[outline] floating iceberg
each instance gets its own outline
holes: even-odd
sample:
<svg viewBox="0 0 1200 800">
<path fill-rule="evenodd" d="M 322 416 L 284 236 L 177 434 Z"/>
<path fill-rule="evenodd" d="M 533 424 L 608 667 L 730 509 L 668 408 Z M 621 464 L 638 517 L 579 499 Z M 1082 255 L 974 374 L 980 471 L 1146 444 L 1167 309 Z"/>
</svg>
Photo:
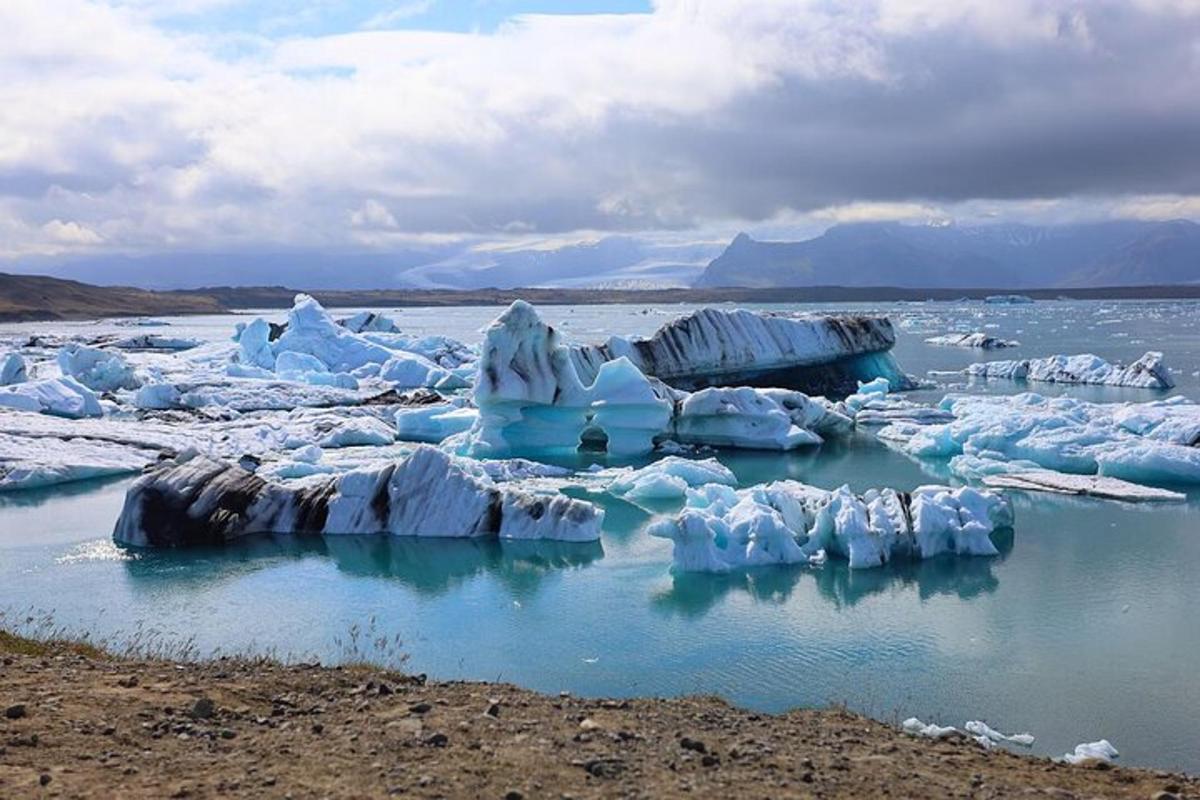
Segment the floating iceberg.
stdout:
<svg viewBox="0 0 1200 800">
<path fill-rule="evenodd" d="M 142 477 L 130 487 L 113 535 L 117 542 L 135 546 L 172 547 L 220 544 L 251 533 L 366 534 L 386 533 L 403 536 L 448 537 L 498 536 L 502 538 L 592 542 L 599 538 L 603 511 L 588 503 L 561 495 L 535 495 L 495 484 L 481 469 L 424 445 L 405 460 L 377 468 L 348 471 L 335 476 L 318 476 L 291 483 L 268 481 L 236 465 L 197 456 L 163 467 Z"/>
<path fill-rule="evenodd" d="M 336 321 L 339 325 L 354 333 L 366 333 L 370 332 L 381 333 L 399 333 L 399 328 L 391 318 L 383 314 L 369 311 L 362 311 L 348 318 Z"/>
<path fill-rule="evenodd" d="M 394 324 L 377 314 L 366 312 L 337 323 L 313 297 L 299 293 L 289 314 L 287 325 L 279 327 L 260 318 L 239 327 L 235 337 L 238 346 L 236 363 L 229 365 L 228 374 L 234 377 L 265 379 L 275 377 L 297 382 L 352 390 L 358 387 L 359 379 L 376 379 L 397 388 L 437 388 L 448 390 L 463 388 L 468 385 L 460 376 L 417 352 L 406 350 L 405 343 L 417 348 L 424 347 L 444 358 L 456 367 L 462 363 L 455 360 L 466 347 L 440 336 L 429 341 L 393 336 Z"/>
<path fill-rule="evenodd" d="M 844 395 L 853 391 L 857 382 L 887 377 L 895 389 L 908 388 L 909 382 L 889 352 L 895 343 L 895 333 L 887 317 L 844 315 L 788 316 L 706 308 L 669 322 L 648 339 L 610 338 L 605 344 L 574 347 L 570 354 L 582 381 L 591 382 L 603 363 L 625 356 L 646 376 L 657 378 L 674 387 L 689 390 L 715 386 L 785 387 L 813 394 Z"/>
<path fill-rule="evenodd" d="M 662 500 L 682 498 L 686 496 L 688 489 L 713 484 L 736 486 L 737 480 L 733 473 L 716 459 L 694 460 L 673 456 L 668 456 L 642 468 L 634 470 L 626 470 L 609 485 L 608 489 L 611 493 L 632 500 Z"/>
<path fill-rule="evenodd" d="M 465 454 L 495 456 L 519 452 L 540 454 L 574 452 L 584 440 L 601 441 L 610 454 L 624 456 L 650 452 L 657 441 L 669 439 L 688 444 L 783 450 L 820 443 L 822 434 L 846 433 L 852 426 L 852 420 L 827 401 L 784 389 L 710 388 L 689 394 L 646 375 L 625 354 L 599 363 L 589 385 L 580 379 L 575 352 L 560 343 L 558 333 L 541 321 L 533 307 L 518 300 L 486 330 L 473 395 L 480 416 L 460 447 Z"/>
<path fill-rule="evenodd" d="M 1002 305 L 1018 305 L 1031 304 L 1035 302 L 1033 298 L 1025 295 L 1013 294 L 1003 294 L 1001 295 L 990 295 L 984 298 L 985 304 Z"/>
<path fill-rule="evenodd" d="M 972 377 L 997 378 L 1035 382 L 1100 385 L 1157 389 L 1171 389 L 1174 382 L 1160 352 L 1148 352 L 1128 366 L 1114 365 L 1092 354 L 1050 356 L 1046 358 L 987 362 L 970 365 L 964 372 Z"/>
<path fill-rule="evenodd" d="M 1079 764 L 1091 760 L 1110 762 L 1120 755 L 1115 747 L 1105 738 L 1095 742 L 1087 743 L 1082 743 L 1076 746 L 1073 752 L 1062 756 L 1061 760 L 1070 764 Z"/>
<path fill-rule="evenodd" d="M 121 389 L 136 389 L 141 382 L 134 373 L 133 368 L 122 355 L 75 343 L 69 343 L 58 352 L 57 363 L 63 375 L 74 379 L 90 389 L 103 392 Z"/>
<path fill-rule="evenodd" d="M 104 414 L 98 398 L 93 391 L 71 377 L 29 381 L 0 388 L 0 407 L 5 407 L 69 418 L 98 417 Z"/>
<path fill-rule="evenodd" d="M 23 382 L 28 379 L 27 366 L 24 358 L 19 353 L 8 353 L 0 363 L 0 386 L 7 386 Z"/>
<path fill-rule="evenodd" d="M 1078 475 L 1098 475 L 1141 484 L 1200 484 L 1200 406 L 1180 397 L 1144 403 L 1091 403 L 1068 397 L 1048 398 L 1032 392 L 1011 396 L 947 395 L 938 407 L 953 416 L 953 422 L 937 424 L 897 422 L 879 430 L 878 438 L 918 458 L 950 458 L 951 469 L 962 477 L 977 479 L 986 473 L 1017 473 L 1034 468 Z M 1088 485 L 1101 496 L 1120 487 L 1110 482 L 1096 482 Z M 1049 479 L 1044 475 L 1029 479 L 1044 483 Z M 988 462 L 999 466 L 987 470 Z M 1088 488 L 1076 482 L 1075 489 Z M 1129 486 L 1120 491 L 1129 496 Z"/>
<path fill-rule="evenodd" d="M 1021 343 L 1013 340 L 1007 340 L 992 336 L 982 332 L 974 332 L 972 333 L 953 333 L 927 338 L 925 342 L 933 345 L 983 349 L 996 349 L 1016 347 Z"/>
<path fill-rule="evenodd" d="M 401 407 L 395 411 L 394 416 L 398 439 L 405 441 L 439 443 L 453 436 L 466 432 L 475 424 L 479 414 L 478 410 L 464 405 L 463 400 L 453 400 Z"/>
<path fill-rule="evenodd" d="M 957 729 L 951 726 L 939 726 L 935 724 L 926 724 L 916 717 L 911 717 L 903 721 L 901 728 L 904 732 L 915 736 L 920 736 L 928 738 L 943 738 L 958 733 Z"/>
<path fill-rule="evenodd" d="M 114 347 L 127 350 L 158 351 L 166 351 L 175 352 L 193 349 L 202 345 L 203 341 L 193 338 L 164 336 L 159 334 L 141 334 L 132 336 L 115 339 L 108 343 Z"/>
<path fill-rule="evenodd" d="M 846 558 L 851 568 L 878 567 L 895 557 L 928 558 L 945 552 L 963 555 L 994 555 L 998 553 L 989 536 L 995 529 L 1012 526 L 1012 507 L 1002 495 L 984 490 L 932 486 L 920 487 L 910 494 L 883 488 L 857 496 L 844 487 L 830 491 L 787 480 L 738 491 L 717 484 L 688 491 L 686 507 L 675 517 L 651 524 L 649 533 L 674 541 L 674 569 L 684 572 L 720 572 L 758 565 L 804 563 L 820 551 Z"/>
<path fill-rule="evenodd" d="M 63 439 L 34 439 L 0 433 L 0 492 L 22 489 L 38 488 L 70 482 L 137 472 L 159 459 L 159 451 L 121 444 L 77 438 Z"/>
</svg>

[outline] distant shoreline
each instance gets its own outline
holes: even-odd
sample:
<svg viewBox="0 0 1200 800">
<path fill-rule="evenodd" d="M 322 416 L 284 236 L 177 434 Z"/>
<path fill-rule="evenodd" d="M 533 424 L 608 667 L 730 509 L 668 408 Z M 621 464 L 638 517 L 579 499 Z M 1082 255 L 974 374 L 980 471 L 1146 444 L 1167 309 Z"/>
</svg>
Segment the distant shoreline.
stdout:
<svg viewBox="0 0 1200 800">
<path fill-rule="evenodd" d="M 519 298 L 538 304 L 566 305 L 647 304 L 894 302 L 981 300 L 990 295 L 1019 294 L 1038 300 L 1107 300 L 1200 299 L 1200 284 L 1165 286 L 1126 286 L 1063 289 L 1055 288 L 1032 289 L 857 287 L 830 286 L 765 288 L 593 289 L 541 288 L 452 290 L 433 289 L 311 290 L 282 287 L 208 287 L 191 290 L 156 291 L 124 287 L 97 286 L 45 276 L 0 274 L 0 323 L 91 319 L 109 317 L 227 313 L 238 308 L 290 308 L 295 294 L 304 290 L 329 307 L 433 307 L 506 305 Z"/>
</svg>

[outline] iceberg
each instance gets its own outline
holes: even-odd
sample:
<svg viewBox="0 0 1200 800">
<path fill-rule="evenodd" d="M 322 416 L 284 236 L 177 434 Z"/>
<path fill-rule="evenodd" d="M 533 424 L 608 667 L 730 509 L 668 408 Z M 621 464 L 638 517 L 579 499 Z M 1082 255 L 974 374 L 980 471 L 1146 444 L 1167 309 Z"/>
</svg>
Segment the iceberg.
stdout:
<svg viewBox="0 0 1200 800">
<path fill-rule="evenodd" d="M 974 332 L 970 333 L 954 333 L 936 336 L 924 339 L 926 343 L 941 346 L 949 346 L 982 349 L 998 349 L 1015 347 L 1019 346 L 1019 342 L 991 336 L 982 332 Z"/>
<path fill-rule="evenodd" d="M 730 311 L 705 308 L 669 322 L 648 339 L 610 338 L 605 344 L 573 347 L 570 353 L 580 379 L 591 382 L 603 363 L 625 356 L 646 376 L 654 377 L 677 389 L 692 390 L 716 386 L 784 387 L 811 394 L 844 395 L 853 391 L 857 382 L 885 376 L 897 391 L 912 385 L 889 352 L 896 342 L 893 327 L 886 317 L 847 315 L 805 315 L 793 316 L 737 310 Z"/>
<path fill-rule="evenodd" d="M 391 318 L 383 314 L 369 311 L 363 311 L 345 319 L 338 320 L 337 324 L 356 334 L 372 332 L 379 333 L 400 333 L 399 328 Z"/>
<path fill-rule="evenodd" d="M 452 537 L 497 536 L 501 538 L 587 542 L 599 540 L 603 511 L 589 503 L 560 495 L 536 495 L 496 484 L 482 470 L 431 447 L 421 446 L 404 460 L 374 468 L 353 470 L 332 476 L 318 475 L 294 482 L 269 481 L 239 466 L 197 455 L 171 463 L 141 477 L 129 489 L 113 534 L 117 543 L 145 547 L 179 547 L 221 544 L 252 533 L 337 534 L 389 534 L 401 536 Z"/>
<path fill-rule="evenodd" d="M 108 342 L 111 346 L 126 350 L 177 352 L 196 348 L 204 344 L 200 339 L 181 337 L 173 337 L 157 334 L 140 334 L 133 336 L 118 338 Z"/>
<path fill-rule="evenodd" d="M 939 726 L 935 724 L 926 724 L 916 717 L 911 717 L 903 721 L 901 727 L 904 732 L 911 735 L 937 739 L 952 735 L 958 733 L 957 729 L 951 726 Z"/>
<path fill-rule="evenodd" d="M 518 300 L 486 329 L 474 387 L 474 400 L 480 415 L 458 449 L 465 455 L 500 456 L 514 453 L 551 454 L 574 453 L 584 441 L 602 442 L 610 455 L 622 457 L 650 452 L 658 441 L 669 439 L 685 444 L 783 450 L 822 443 L 822 435 L 849 432 L 853 421 L 830 402 L 791 390 L 714 387 L 691 393 L 675 389 L 641 371 L 632 359 L 623 355 L 599 363 L 587 384 L 580 377 L 575 352 L 561 343 L 557 331 L 544 323 L 531 305 Z"/>
<path fill-rule="evenodd" d="M 461 398 L 453 400 L 401 407 L 395 411 L 394 416 L 398 438 L 404 441 L 423 442 L 437 444 L 451 437 L 468 431 L 477 421 L 479 414 L 477 409 L 466 406 Z"/>
<path fill-rule="evenodd" d="M 639 469 L 624 471 L 607 486 L 610 493 L 632 500 L 663 500 L 685 498 L 688 489 L 713 484 L 736 486 L 737 480 L 733 473 L 716 459 L 693 460 L 675 456 L 668 456 Z"/>
<path fill-rule="evenodd" d="M 0 388 L 0 407 L 35 412 L 68 418 L 99 417 L 104 413 L 98 398 L 92 390 L 70 377 L 30 381 Z"/>
<path fill-rule="evenodd" d="M 69 343 L 58 351 L 57 362 L 63 376 L 73 378 L 88 388 L 100 392 L 114 391 L 120 389 L 136 389 L 141 383 L 134 373 L 133 369 L 122 355 L 75 343 Z"/>
<path fill-rule="evenodd" d="M 963 372 L 971 377 L 1008 379 L 1035 382 L 1099 385 L 1156 389 L 1169 389 L 1174 387 L 1174 382 L 1160 352 L 1148 352 L 1128 366 L 1114 365 L 1097 356 L 1090 354 L 1050 356 L 1046 358 L 988 362 L 971 365 Z"/>
<path fill-rule="evenodd" d="M 1120 755 L 1115 747 L 1105 738 L 1095 742 L 1078 744 L 1073 752 L 1062 756 L 1061 760 L 1070 764 L 1080 764 L 1091 760 L 1109 762 Z"/>
<path fill-rule="evenodd" d="M 1002 294 L 1000 295 L 989 295 L 984 298 L 984 304 L 1001 305 L 1018 305 L 1031 304 L 1035 302 L 1033 298 L 1025 295 L 1013 294 Z"/>
<path fill-rule="evenodd" d="M 906 494 L 885 488 L 857 495 L 845 487 L 830 491 L 791 481 L 782 481 L 738 491 L 722 485 L 710 485 L 688 491 L 685 508 L 675 517 L 652 523 L 648 533 L 674 541 L 673 567 L 680 572 L 721 572 L 760 565 L 805 563 L 821 551 L 847 559 L 853 569 L 877 567 L 896 557 L 929 558 L 942 553 L 988 556 L 998 553 L 989 536 L 994 530 L 1012 526 L 1012 507 L 1000 493 L 964 487 L 925 486 Z"/>
<path fill-rule="evenodd" d="M 27 365 L 24 358 L 19 353 L 8 353 L 0 363 L 0 386 L 7 386 L 23 382 L 28 379 Z"/>
<path fill-rule="evenodd" d="M 38 488 L 65 483 L 137 472 L 157 461 L 160 455 L 158 451 L 126 445 L 80 438 L 60 439 L 44 439 L 16 436 L 0 433 L 0 492 Z"/>
<path fill-rule="evenodd" d="M 917 458 L 949 458 L 952 471 L 974 480 L 986 472 L 1023 473 L 1032 468 L 1076 475 L 1102 476 L 1139 484 L 1200 484 L 1200 406 L 1181 397 L 1142 403 L 1091 403 L 1068 397 L 1047 398 L 1032 392 L 1011 396 L 947 395 L 938 406 L 954 418 L 949 423 L 923 424 L 913 421 L 892 423 L 878 432 L 879 439 Z M 1112 482 L 1075 482 L 1071 492 L 1120 493 L 1130 499 L 1151 499 L 1145 495 L 1133 498 L 1133 488 Z M 1052 478 L 1043 474 L 1026 480 L 1046 483 Z M 1070 479 L 1054 475 L 1053 481 L 1065 485 Z M 984 469 L 987 464 L 1010 465 Z"/>
</svg>

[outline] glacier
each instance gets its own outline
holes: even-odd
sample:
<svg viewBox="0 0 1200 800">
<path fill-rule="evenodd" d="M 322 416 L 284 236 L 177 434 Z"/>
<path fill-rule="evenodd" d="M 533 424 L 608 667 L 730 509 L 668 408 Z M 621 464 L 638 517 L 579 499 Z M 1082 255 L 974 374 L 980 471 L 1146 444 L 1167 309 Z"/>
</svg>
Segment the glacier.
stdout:
<svg viewBox="0 0 1200 800">
<path fill-rule="evenodd" d="M 976 363 L 967 367 L 963 372 L 972 377 L 989 379 L 993 378 L 1037 382 L 1114 386 L 1153 389 L 1170 389 L 1175 385 L 1161 353 L 1151 351 L 1127 366 L 1115 365 L 1093 354 L 1057 355 L 1044 358 Z"/>
<path fill-rule="evenodd" d="M 403 536 L 446 537 L 496 536 L 501 538 L 587 542 L 598 541 L 604 512 L 592 504 L 560 495 L 537 495 L 496 484 L 480 469 L 429 446 L 419 446 L 408 458 L 376 468 L 358 469 L 331 476 L 319 475 L 300 481 L 269 481 L 238 465 L 188 454 L 139 478 L 128 491 L 113 533 L 117 543 L 142 547 L 182 547 L 220 544 L 254 533 L 323 534 L 389 534 Z"/>
<path fill-rule="evenodd" d="M 650 523 L 649 534 L 673 541 L 673 569 L 682 572 L 722 572 L 761 565 L 805 563 L 823 553 L 841 556 L 855 569 L 881 566 L 894 558 L 929 558 L 942 553 L 989 556 L 998 552 L 989 535 L 998 528 L 1012 527 L 1012 506 L 1002 494 L 968 487 L 922 486 L 908 494 L 884 488 L 857 495 L 844 486 L 830 491 L 793 481 L 780 481 L 740 490 L 716 483 L 687 491 L 686 507 L 675 516 Z"/>
</svg>

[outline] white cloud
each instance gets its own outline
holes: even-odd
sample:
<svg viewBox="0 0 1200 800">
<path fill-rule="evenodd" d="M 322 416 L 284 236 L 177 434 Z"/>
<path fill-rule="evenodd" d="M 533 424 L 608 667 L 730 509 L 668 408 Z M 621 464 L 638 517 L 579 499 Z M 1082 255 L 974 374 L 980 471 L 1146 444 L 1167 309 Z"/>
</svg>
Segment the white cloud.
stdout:
<svg viewBox="0 0 1200 800">
<path fill-rule="evenodd" d="M 373 30 L 317 37 L 231 39 L 173 33 L 157 22 L 166 13 L 202 14 L 228 0 L 171 0 L 170 7 L 139 0 L 115 4 L 83 0 L 4 0 L 0 9 L 0 215 L 8 253 L 68 244 L 42 224 L 77 225 L 70 247 L 140 250 L 202 246 L 389 247 L 404 241 L 496 242 L 579 237 L 579 232 L 683 230 L 697 236 L 790 219 L 803 225 L 862 219 L 910 219 L 1021 211 L 1046 198 L 1075 213 L 1196 216 L 1192 198 L 1200 195 L 1200 111 L 1194 96 L 1200 77 L 1200 19 L 1184 0 L 1013 0 L 873 0 L 855 5 L 799 0 L 658 0 L 652 14 L 519 17 L 490 34 Z M 397 2 L 390 25 L 428 3 Z"/>
<path fill-rule="evenodd" d="M 365 29 L 384 29 L 402 22 L 407 22 L 428 12 L 434 5 L 433 0 L 411 0 L 407 2 L 402 2 L 397 4 L 392 8 L 374 15 L 361 25 Z"/>
</svg>

